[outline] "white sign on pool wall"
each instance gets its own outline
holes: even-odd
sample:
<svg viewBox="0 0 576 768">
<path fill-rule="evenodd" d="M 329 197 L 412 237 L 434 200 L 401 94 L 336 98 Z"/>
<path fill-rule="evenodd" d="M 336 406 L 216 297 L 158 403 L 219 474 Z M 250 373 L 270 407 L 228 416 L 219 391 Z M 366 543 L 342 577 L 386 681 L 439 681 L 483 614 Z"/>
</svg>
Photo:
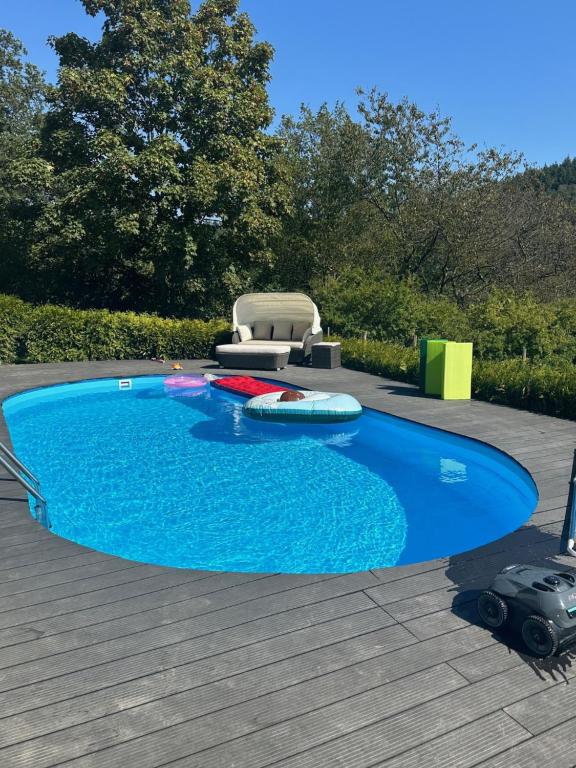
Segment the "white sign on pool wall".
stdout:
<svg viewBox="0 0 576 768">
<path fill-rule="evenodd" d="M 118 386 L 119 390 L 131 390 L 132 388 L 132 380 L 130 379 L 120 379 L 118 382 Z"/>
</svg>

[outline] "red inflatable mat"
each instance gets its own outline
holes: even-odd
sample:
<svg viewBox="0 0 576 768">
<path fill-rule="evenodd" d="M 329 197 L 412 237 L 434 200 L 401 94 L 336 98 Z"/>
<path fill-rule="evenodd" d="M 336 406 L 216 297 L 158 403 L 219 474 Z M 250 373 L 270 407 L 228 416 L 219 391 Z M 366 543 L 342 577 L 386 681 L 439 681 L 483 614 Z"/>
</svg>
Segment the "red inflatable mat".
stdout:
<svg viewBox="0 0 576 768">
<path fill-rule="evenodd" d="M 233 376 L 212 380 L 212 386 L 250 397 L 269 393 L 286 391 L 290 387 L 283 387 L 276 385 L 248 376 Z"/>
</svg>

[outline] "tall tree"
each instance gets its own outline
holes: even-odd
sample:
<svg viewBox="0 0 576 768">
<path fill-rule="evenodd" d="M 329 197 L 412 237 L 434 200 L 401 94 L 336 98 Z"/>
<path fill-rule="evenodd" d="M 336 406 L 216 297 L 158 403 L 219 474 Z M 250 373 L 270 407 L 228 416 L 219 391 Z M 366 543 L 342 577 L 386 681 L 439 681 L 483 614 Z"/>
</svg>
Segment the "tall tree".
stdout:
<svg viewBox="0 0 576 768">
<path fill-rule="evenodd" d="M 533 178 L 541 182 L 546 190 L 562 195 L 571 200 L 576 201 L 576 158 L 566 157 L 562 162 L 544 166 L 541 168 L 530 169 L 529 175 Z"/>
<path fill-rule="evenodd" d="M 553 199 L 521 172 L 525 168 L 521 155 L 467 146 L 452 132 L 450 121 L 435 112 L 427 114 L 407 100 L 393 104 L 386 95 L 372 90 L 359 104 L 360 120 L 353 120 L 341 105 L 331 113 L 324 105 L 316 115 L 304 107 L 299 120 L 285 119 L 280 130 L 293 171 L 295 211 L 286 224 L 283 240 L 287 260 L 296 256 L 316 276 L 335 274 L 346 266 L 361 265 L 401 279 L 416 278 L 428 292 L 447 294 L 463 304 L 488 291 L 492 284 L 503 281 L 520 289 L 528 285 L 552 286 L 560 275 L 570 271 L 576 256 L 576 230 L 574 214 L 562 200 Z"/>
<path fill-rule="evenodd" d="M 281 284 L 293 288 L 308 289 L 313 278 L 334 274 L 352 263 L 369 266 L 373 259 L 375 245 L 380 255 L 387 236 L 379 220 L 377 211 L 366 205 L 358 193 L 356 173 L 366 153 L 369 137 L 361 124 L 353 120 L 342 104 L 337 104 L 332 112 L 324 104 L 316 114 L 303 105 L 298 119 L 291 117 L 283 118 L 278 134 L 282 141 L 290 176 L 293 197 L 291 214 L 275 247 L 281 256 L 274 271 Z"/>
<path fill-rule="evenodd" d="M 35 222 L 44 203 L 51 170 L 49 165 L 39 157 L 39 133 L 43 117 L 45 83 L 42 74 L 35 66 L 25 60 L 27 53 L 21 43 L 10 32 L 0 29 L 0 282 L 0 290 L 31 295 L 33 279 L 25 279 L 28 269 L 28 256 L 32 241 Z"/>
<path fill-rule="evenodd" d="M 34 253 L 55 297 L 85 305 L 158 311 L 173 314 L 205 315 L 228 309 L 231 298 L 274 259 L 268 245 L 287 203 L 277 139 L 264 132 L 273 117 L 266 92 L 272 50 L 269 44 L 254 41 L 254 29 L 246 14 L 238 12 L 238 0 L 205 0 L 193 16 L 189 0 L 81 0 L 88 14 L 105 14 L 101 39 L 94 44 L 73 33 L 51 40 L 60 60 L 58 84 L 51 92 L 43 140 L 44 154 L 55 167 L 54 199 L 39 224 L 40 239 Z"/>
</svg>

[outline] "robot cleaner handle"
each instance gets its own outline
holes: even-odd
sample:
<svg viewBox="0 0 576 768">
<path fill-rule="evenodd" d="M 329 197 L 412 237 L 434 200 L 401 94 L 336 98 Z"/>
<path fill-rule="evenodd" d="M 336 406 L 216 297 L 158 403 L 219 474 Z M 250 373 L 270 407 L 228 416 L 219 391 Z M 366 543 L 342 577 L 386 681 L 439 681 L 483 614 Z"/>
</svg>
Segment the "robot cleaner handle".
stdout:
<svg viewBox="0 0 576 768">
<path fill-rule="evenodd" d="M 572 495 L 570 512 L 569 531 L 568 536 L 567 553 L 575 557 L 576 557 L 576 479 L 576 475 L 571 479 Z"/>
</svg>

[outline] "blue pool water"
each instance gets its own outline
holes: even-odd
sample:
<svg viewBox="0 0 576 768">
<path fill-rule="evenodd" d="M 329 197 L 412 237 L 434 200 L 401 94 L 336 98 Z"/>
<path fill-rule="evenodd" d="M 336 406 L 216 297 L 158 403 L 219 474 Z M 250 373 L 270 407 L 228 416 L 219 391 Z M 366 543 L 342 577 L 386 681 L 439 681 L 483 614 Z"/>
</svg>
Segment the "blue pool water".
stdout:
<svg viewBox="0 0 576 768">
<path fill-rule="evenodd" d="M 133 378 L 131 390 L 120 390 L 116 379 L 61 385 L 23 393 L 5 401 L 3 407 L 15 451 L 40 479 L 54 533 L 101 551 L 144 562 L 201 569 L 264 572 L 346 572 L 415 562 L 458 553 L 498 538 L 522 525 L 536 506 L 536 489 L 528 473 L 506 455 L 477 442 L 368 410 L 358 420 L 344 424 L 284 424 L 254 421 L 242 415 L 243 398 L 209 387 L 194 391 L 167 387 L 164 376 Z"/>
</svg>

